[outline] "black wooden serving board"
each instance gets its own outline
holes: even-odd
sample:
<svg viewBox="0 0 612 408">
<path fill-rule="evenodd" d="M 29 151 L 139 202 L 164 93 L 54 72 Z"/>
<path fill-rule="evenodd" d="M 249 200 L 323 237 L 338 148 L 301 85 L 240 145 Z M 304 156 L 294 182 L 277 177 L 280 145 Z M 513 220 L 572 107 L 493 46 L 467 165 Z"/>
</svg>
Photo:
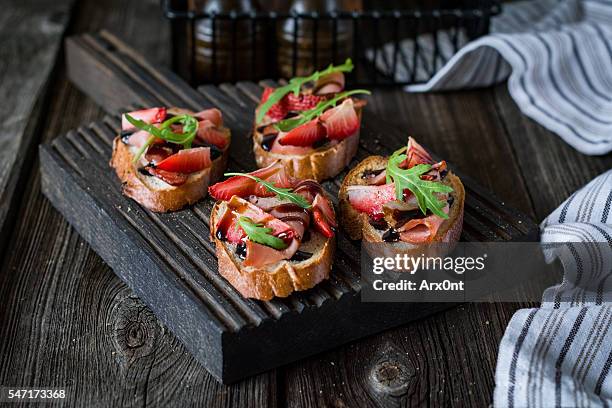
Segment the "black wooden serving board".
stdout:
<svg viewBox="0 0 612 408">
<path fill-rule="evenodd" d="M 189 208 L 171 214 L 156 214 L 144 209 L 121 194 L 121 184 L 108 164 L 112 140 L 120 128 L 119 115 L 115 114 L 67 133 L 40 147 L 42 183 L 43 192 L 92 247 L 176 335 L 199 361 L 220 381 L 228 383 L 431 314 L 446 308 L 449 304 L 405 303 L 361 303 L 360 298 L 360 243 L 348 240 L 340 231 L 336 258 L 330 279 L 310 290 L 267 302 L 245 299 L 218 274 L 213 242 L 209 241 L 209 216 L 213 201 L 208 198 Z M 243 171 L 255 169 L 249 133 L 255 104 L 261 93 L 261 86 L 253 83 L 201 87 L 197 93 L 172 73 L 149 66 L 143 58 L 109 33 L 69 38 L 66 51 L 70 78 L 111 113 L 123 106 L 179 106 L 195 109 L 217 106 L 233 134 L 229 170 Z M 529 218 L 507 206 L 464 176 L 466 190 L 465 217 L 462 241 L 525 241 L 538 239 L 538 228 Z M 406 143 L 406 137 L 402 131 L 380 123 L 366 110 L 359 151 L 352 165 L 371 154 L 386 154 Z M 324 183 L 324 187 L 335 197 L 344 174 Z"/>
</svg>

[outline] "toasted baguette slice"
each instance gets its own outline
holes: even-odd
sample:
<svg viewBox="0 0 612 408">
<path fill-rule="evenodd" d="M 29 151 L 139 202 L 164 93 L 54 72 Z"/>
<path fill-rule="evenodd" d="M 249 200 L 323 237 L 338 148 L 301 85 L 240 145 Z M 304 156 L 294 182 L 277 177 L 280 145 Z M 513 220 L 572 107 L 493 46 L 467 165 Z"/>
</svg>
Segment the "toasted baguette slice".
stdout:
<svg viewBox="0 0 612 408">
<path fill-rule="evenodd" d="M 236 254 L 236 245 L 216 239 L 216 227 L 220 216 L 224 213 L 227 203 L 222 201 L 216 203 L 212 210 L 210 222 L 211 238 L 215 242 L 219 273 L 233 285 L 244 297 L 262 300 L 269 300 L 275 297 L 286 297 L 295 291 L 305 290 L 313 287 L 320 282 L 328 278 L 332 266 L 335 247 L 335 237 L 328 239 L 311 229 L 310 233 L 311 237 L 307 242 L 302 243 L 299 249 L 314 254 L 309 258 L 303 261 L 293 261 L 285 260 L 260 268 L 243 266 L 242 261 Z"/>
<path fill-rule="evenodd" d="M 367 185 L 366 181 L 361 177 L 364 171 L 385 169 L 387 164 L 387 158 L 380 156 L 370 156 L 361 162 L 346 175 L 339 192 L 339 216 L 341 224 L 350 238 L 354 240 L 361 239 L 372 243 L 383 242 L 382 237 L 383 231 L 378 230 L 371 225 L 367 215 L 354 209 L 348 199 L 348 187 L 352 185 Z M 454 200 L 450 209 L 449 218 L 442 223 L 432 242 L 453 244 L 458 241 L 462 230 L 465 192 L 463 185 L 458 177 L 449 172 L 444 179 L 444 183 L 449 185 L 454 189 L 450 194 Z M 385 243 L 391 247 L 417 247 L 420 246 L 401 242 L 397 243 Z"/>
<path fill-rule="evenodd" d="M 262 146 L 263 134 L 258 131 L 258 127 L 255 124 L 253 132 L 253 149 L 257 165 L 261 168 L 269 165 L 278 160 L 282 161 L 290 175 L 299 179 L 314 179 L 319 182 L 326 179 L 334 177 L 350 164 L 357 151 L 359 143 L 359 130 L 354 134 L 334 145 L 330 146 L 323 146 L 308 154 L 302 155 L 289 155 L 267 152 Z M 355 105 L 355 110 L 361 123 L 362 111 L 365 102 L 361 102 Z"/>
<path fill-rule="evenodd" d="M 156 177 L 143 174 L 138 171 L 137 166 L 133 164 L 133 159 L 139 148 L 127 145 L 121 141 L 120 137 L 116 137 L 113 142 L 113 152 L 110 164 L 115 170 L 117 175 L 123 184 L 123 193 L 150 210 L 157 212 L 175 211 L 200 200 L 207 194 L 208 186 L 222 177 L 227 164 L 229 148 L 225 148 L 222 155 L 213 160 L 211 166 L 203 170 L 191 174 L 186 182 L 179 186 L 173 186 Z"/>
</svg>

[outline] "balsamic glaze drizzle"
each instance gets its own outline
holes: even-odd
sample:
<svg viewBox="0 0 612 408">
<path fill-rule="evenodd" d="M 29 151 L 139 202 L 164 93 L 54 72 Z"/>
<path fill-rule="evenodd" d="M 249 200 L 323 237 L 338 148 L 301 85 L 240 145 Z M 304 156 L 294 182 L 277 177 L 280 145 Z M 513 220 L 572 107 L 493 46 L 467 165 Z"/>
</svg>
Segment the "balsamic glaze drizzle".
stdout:
<svg viewBox="0 0 612 408">
<path fill-rule="evenodd" d="M 313 256 L 313 254 L 309 252 L 303 251 L 298 250 L 293 256 L 290 260 L 291 261 L 300 262 L 308 259 Z"/>
<path fill-rule="evenodd" d="M 395 229 L 391 228 L 389 228 L 383 235 L 382 237 L 383 241 L 388 242 L 395 242 L 399 241 L 400 237 L 400 235 Z"/>
</svg>

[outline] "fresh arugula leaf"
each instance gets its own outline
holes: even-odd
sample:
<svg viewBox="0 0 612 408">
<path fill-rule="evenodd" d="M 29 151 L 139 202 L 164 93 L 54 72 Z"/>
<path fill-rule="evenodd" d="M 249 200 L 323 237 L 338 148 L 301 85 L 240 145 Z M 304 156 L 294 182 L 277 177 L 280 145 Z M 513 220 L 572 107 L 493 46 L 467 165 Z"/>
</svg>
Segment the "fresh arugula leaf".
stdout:
<svg viewBox="0 0 612 408">
<path fill-rule="evenodd" d="M 349 96 L 356 94 L 365 94 L 370 95 L 371 91 L 359 89 L 339 93 L 333 98 L 326 101 L 319 102 L 313 109 L 301 112 L 299 116 L 287 119 L 278 122 L 274 125 L 279 131 L 287 132 L 310 121 L 315 118 L 323 114 L 324 111 L 331 107 L 335 106 L 337 102 Z"/>
<path fill-rule="evenodd" d="M 155 139 L 159 138 L 171 143 L 180 144 L 186 149 L 189 149 L 197 133 L 198 127 L 198 121 L 195 117 L 188 115 L 181 115 L 175 116 L 163 122 L 158 128 L 139 119 L 134 118 L 128 114 L 125 114 L 127 121 L 137 128 L 145 131 L 151 134 L 151 135 L 135 155 L 132 162 L 137 163 L 141 156 Z M 178 122 L 183 125 L 183 133 L 174 133 L 171 129 L 171 125 Z"/>
<path fill-rule="evenodd" d="M 279 199 L 283 200 L 287 200 L 301 207 L 306 209 L 311 208 L 312 205 L 301 195 L 292 192 L 292 189 L 288 188 L 283 188 L 275 186 L 273 183 L 264 180 L 258 177 L 249 174 L 243 173 L 226 173 L 225 176 L 242 176 L 250 178 L 258 183 L 263 185 L 267 190 L 275 194 Z"/>
<path fill-rule="evenodd" d="M 238 219 L 238 224 L 244 231 L 250 240 L 257 243 L 271 247 L 278 250 L 285 249 L 288 245 L 281 239 L 272 235 L 271 236 L 272 228 L 267 228 L 260 224 L 254 222 L 251 218 L 244 216 L 240 216 Z"/>
<path fill-rule="evenodd" d="M 269 96 L 267 100 L 261 106 L 258 111 L 256 118 L 256 123 L 259 124 L 271 107 L 277 103 L 286 95 L 292 92 L 297 96 L 305 83 L 317 81 L 320 77 L 336 72 L 351 72 L 353 68 L 352 60 L 349 57 L 344 64 L 337 66 L 330 65 L 325 69 L 321 71 L 316 71 L 308 77 L 296 77 L 291 79 L 288 84 L 277 88 Z"/>
<path fill-rule="evenodd" d="M 423 180 L 419 177 L 426 173 L 431 169 L 431 165 L 427 164 L 420 164 L 408 169 L 403 169 L 399 166 L 406 158 L 406 154 L 402 154 L 407 147 L 398 150 L 392 154 L 388 161 L 386 172 L 387 183 L 393 182 L 395 185 L 397 200 L 403 200 L 403 193 L 404 189 L 410 190 L 416 197 L 420 209 L 425 215 L 428 209 L 434 214 L 444 219 L 448 219 L 448 215 L 444 213 L 443 209 L 447 203 L 438 199 L 435 193 L 449 193 L 454 190 L 450 187 L 440 182 Z"/>
</svg>

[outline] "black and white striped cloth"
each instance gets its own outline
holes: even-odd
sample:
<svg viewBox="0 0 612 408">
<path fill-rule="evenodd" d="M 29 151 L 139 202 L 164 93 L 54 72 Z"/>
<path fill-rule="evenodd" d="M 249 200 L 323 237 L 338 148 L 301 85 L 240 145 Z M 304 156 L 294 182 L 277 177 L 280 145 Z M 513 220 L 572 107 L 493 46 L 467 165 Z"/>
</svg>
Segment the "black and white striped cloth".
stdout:
<svg viewBox="0 0 612 408">
<path fill-rule="evenodd" d="M 563 282 L 546 290 L 540 308 L 519 310 L 512 318 L 501 341 L 495 379 L 494 405 L 501 407 L 573 407 L 612 406 L 612 305 L 611 301 L 612 285 L 612 169 L 596 178 L 569 198 L 541 223 L 542 245 L 548 262 L 559 259 L 564 267 Z"/>
<path fill-rule="evenodd" d="M 488 86 L 508 79 L 509 92 L 523 113 L 555 133 L 581 153 L 599 155 L 611 152 L 612 146 L 612 0 L 532 0 L 506 4 L 501 15 L 492 19 L 491 34 L 469 43 L 450 59 L 431 80 L 424 84 L 408 86 L 407 90 L 415 92 L 461 89 Z M 395 48 L 389 43 L 377 57 L 376 65 L 384 71 L 384 62 L 392 56 Z M 452 50 L 450 34 L 440 33 L 438 42 L 441 54 L 446 55 Z M 409 78 L 410 67 L 397 66 L 396 80 L 405 80 Z M 434 61 L 422 61 L 416 69 L 417 80 L 425 75 L 423 67 L 431 66 Z M 431 37 L 424 36 L 419 41 L 420 50 L 433 46 Z M 408 54 L 412 49 L 411 40 L 406 40 L 399 49 Z M 432 53 L 423 52 L 423 58 Z"/>
</svg>

